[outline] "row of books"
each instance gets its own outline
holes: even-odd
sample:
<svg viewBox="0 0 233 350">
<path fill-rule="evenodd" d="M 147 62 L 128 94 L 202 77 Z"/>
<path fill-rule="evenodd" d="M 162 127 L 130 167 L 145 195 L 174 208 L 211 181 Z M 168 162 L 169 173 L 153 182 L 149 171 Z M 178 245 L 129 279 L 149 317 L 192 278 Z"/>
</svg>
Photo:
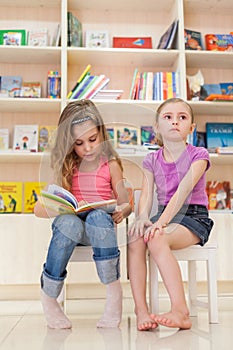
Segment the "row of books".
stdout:
<svg viewBox="0 0 233 350">
<path fill-rule="evenodd" d="M 33 82 L 24 82 L 21 76 L 0 76 L 0 97 L 2 98 L 15 97 L 21 97 L 28 98 L 26 97 L 35 98 L 40 98 L 41 96 L 41 83 L 37 81 Z"/>
<path fill-rule="evenodd" d="M 43 152 L 48 146 L 52 145 L 54 138 L 55 132 L 57 127 L 54 125 L 45 125 L 29 124 L 25 125 L 23 124 L 14 126 L 13 134 L 12 151 L 35 152 Z M 0 151 L 5 151 L 9 150 L 10 133 L 8 128 L 0 128 Z"/>
<path fill-rule="evenodd" d="M 133 77 L 130 92 L 129 98 L 135 100 L 156 100 L 160 101 L 165 100 L 169 98 L 175 97 L 179 97 L 180 93 L 179 92 L 179 72 L 144 72 L 140 73 L 136 67 Z"/>
<path fill-rule="evenodd" d="M 46 182 L 0 182 L 0 213 L 33 213 L 34 207 L 37 201 L 42 189 L 46 186 Z"/>
<path fill-rule="evenodd" d="M 27 31 L 26 29 L 0 29 L 0 45 L 9 46 L 26 46 L 24 45 L 41 47 L 42 46 L 49 46 L 49 32 L 47 28 L 43 27 L 44 28 L 39 28 Z M 56 28 L 53 34 L 50 38 L 50 46 L 58 46 L 60 43 L 61 28 L 60 24 L 57 24 Z"/>
<path fill-rule="evenodd" d="M 189 29 L 184 29 L 184 33 L 185 47 L 186 50 L 204 50 L 204 49 L 212 51 L 233 51 L 233 32 L 232 32 L 228 34 L 207 34 L 204 36 L 204 40 L 203 40 L 201 32 Z"/>
</svg>

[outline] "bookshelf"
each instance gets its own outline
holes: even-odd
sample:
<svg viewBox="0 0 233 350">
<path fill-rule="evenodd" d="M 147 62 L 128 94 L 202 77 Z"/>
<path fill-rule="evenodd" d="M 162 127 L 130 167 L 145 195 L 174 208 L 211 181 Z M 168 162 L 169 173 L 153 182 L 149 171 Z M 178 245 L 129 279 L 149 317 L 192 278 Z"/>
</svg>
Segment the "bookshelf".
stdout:
<svg viewBox="0 0 233 350">
<path fill-rule="evenodd" d="M 203 36 L 208 33 L 228 33 L 232 31 L 233 13 L 233 2 L 229 0 L 196 1 L 186 0 L 143 1 L 135 0 L 111 2 L 107 0 L 49 0 L 2 0 L 0 7 L 0 28 L 31 29 L 47 27 L 50 35 L 54 33 L 57 24 L 61 22 L 61 47 L 12 47 L 0 46 L 0 75 L 15 75 L 20 73 L 25 81 L 42 81 L 42 99 L 0 99 L 0 127 L 10 129 L 10 144 L 12 144 L 13 124 L 35 123 L 42 125 L 57 124 L 59 114 L 68 102 L 66 96 L 87 64 L 90 63 L 92 73 L 98 75 L 103 73 L 110 78 L 109 89 L 123 89 L 124 93 L 121 100 L 112 101 L 100 100 L 96 102 L 103 114 L 106 123 L 128 123 L 136 126 L 153 124 L 153 112 L 161 102 L 157 101 L 134 101 L 128 99 L 134 70 L 136 66 L 140 71 L 179 71 L 180 96 L 186 100 L 186 74 L 193 75 L 200 68 L 207 84 L 222 81 L 233 81 L 233 52 L 184 51 L 183 29 L 188 28 L 201 31 Z M 67 47 L 66 41 L 67 25 L 67 11 L 70 11 L 79 18 L 83 25 L 83 33 L 87 30 L 109 30 L 110 42 L 113 36 L 152 36 L 153 49 L 122 49 L 110 48 L 98 49 Z M 43 156 L 39 154 L 25 154 L 3 151 L 0 155 L 0 181 L 38 181 Z M 191 101 L 198 127 L 203 132 L 206 122 L 233 122 L 232 103 Z M 233 155 L 211 155 L 212 167 L 207 179 L 213 179 L 227 177 L 233 187 L 233 175 L 231 171 L 233 163 Z M 179 18 L 179 29 L 175 50 L 156 50 L 159 39 L 174 18 Z M 46 99 L 47 72 L 51 70 L 61 71 L 61 99 Z M 128 160 L 127 173 L 129 177 L 133 176 L 129 163 L 140 166 L 143 156 L 122 155 Z M 17 227 L 22 216 L 12 214 L 13 221 Z M 31 227 L 25 223 L 30 221 L 30 215 L 23 215 L 25 226 Z M 1 220 L 7 224 L 9 216 L 2 215 Z M 38 234 L 38 230 L 34 227 L 33 234 Z M 137 179 L 131 178 L 138 185 Z"/>
</svg>

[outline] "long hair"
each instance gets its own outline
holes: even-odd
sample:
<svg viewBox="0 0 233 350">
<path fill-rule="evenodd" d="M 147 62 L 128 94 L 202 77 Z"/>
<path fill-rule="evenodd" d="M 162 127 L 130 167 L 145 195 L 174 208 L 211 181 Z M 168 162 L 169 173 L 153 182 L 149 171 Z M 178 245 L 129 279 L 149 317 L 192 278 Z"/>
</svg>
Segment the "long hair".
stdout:
<svg viewBox="0 0 233 350">
<path fill-rule="evenodd" d="M 51 152 L 51 166 L 54 172 L 54 181 L 68 190 L 71 190 L 72 179 L 74 170 L 81 164 L 81 160 L 74 150 L 75 139 L 72 130 L 74 125 L 76 126 L 80 123 L 90 120 L 97 128 L 100 134 L 101 145 L 102 149 L 102 155 L 106 157 L 108 160 L 115 159 L 123 170 L 122 163 L 117 153 L 112 146 L 105 126 L 102 118 L 95 104 L 90 100 L 86 100 L 84 99 L 71 102 L 65 107 L 61 114 L 58 125 L 55 143 Z"/>
<path fill-rule="evenodd" d="M 175 103 L 183 103 L 188 107 L 191 117 L 192 124 L 194 121 L 194 114 L 192 109 L 190 105 L 184 100 L 180 98 L 171 98 L 166 100 L 158 107 L 158 108 L 156 111 L 156 123 L 158 123 L 160 114 L 164 107 L 168 105 L 168 104 Z M 156 142 L 157 142 L 159 146 L 163 146 L 163 142 L 162 137 L 159 133 L 156 133 Z"/>
</svg>

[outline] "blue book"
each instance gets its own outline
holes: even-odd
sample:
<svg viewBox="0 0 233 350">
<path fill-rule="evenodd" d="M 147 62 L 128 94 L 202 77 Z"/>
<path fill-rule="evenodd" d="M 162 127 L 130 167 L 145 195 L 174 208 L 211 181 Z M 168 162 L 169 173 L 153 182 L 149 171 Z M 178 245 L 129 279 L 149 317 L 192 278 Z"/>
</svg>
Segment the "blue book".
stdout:
<svg viewBox="0 0 233 350">
<path fill-rule="evenodd" d="M 210 149 L 215 149 L 218 147 L 226 147 L 233 146 L 233 123 L 206 123 L 206 128 L 207 148 Z"/>
</svg>

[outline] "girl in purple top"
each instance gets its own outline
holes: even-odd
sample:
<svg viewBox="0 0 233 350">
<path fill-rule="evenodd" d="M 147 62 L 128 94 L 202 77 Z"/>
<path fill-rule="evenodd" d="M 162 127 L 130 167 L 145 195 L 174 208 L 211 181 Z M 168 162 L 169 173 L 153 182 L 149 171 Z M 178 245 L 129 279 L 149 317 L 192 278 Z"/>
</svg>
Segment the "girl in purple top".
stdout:
<svg viewBox="0 0 233 350">
<path fill-rule="evenodd" d="M 172 253 L 171 249 L 181 249 L 196 244 L 204 245 L 207 241 L 213 224 L 212 220 L 208 217 L 205 173 L 210 165 L 208 152 L 205 148 L 192 146 L 186 143 L 187 136 L 193 132 L 195 125 L 193 119 L 193 113 L 190 105 L 181 99 L 172 98 L 161 104 L 157 111 L 155 127 L 157 135 L 161 148 L 157 151 L 148 154 L 143 162 L 144 174 L 137 218 L 129 231 L 129 274 L 135 305 L 135 310 L 137 317 L 137 326 L 139 330 L 155 329 L 159 324 L 166 326 L 183 329 L 191 328 L 191 322 L 185 298 L 180 269 L 178 264 Z M 167 313 L 156 315 L 150 314 L 146 300 L 146 252 L 148 248 L 158 267 L 171 300 L 171 310 Z M 158 206 L 158 212 L 154 217 L 148 218 L 152 207 L 154 188 L 157 192 Z"/>
</svg>

